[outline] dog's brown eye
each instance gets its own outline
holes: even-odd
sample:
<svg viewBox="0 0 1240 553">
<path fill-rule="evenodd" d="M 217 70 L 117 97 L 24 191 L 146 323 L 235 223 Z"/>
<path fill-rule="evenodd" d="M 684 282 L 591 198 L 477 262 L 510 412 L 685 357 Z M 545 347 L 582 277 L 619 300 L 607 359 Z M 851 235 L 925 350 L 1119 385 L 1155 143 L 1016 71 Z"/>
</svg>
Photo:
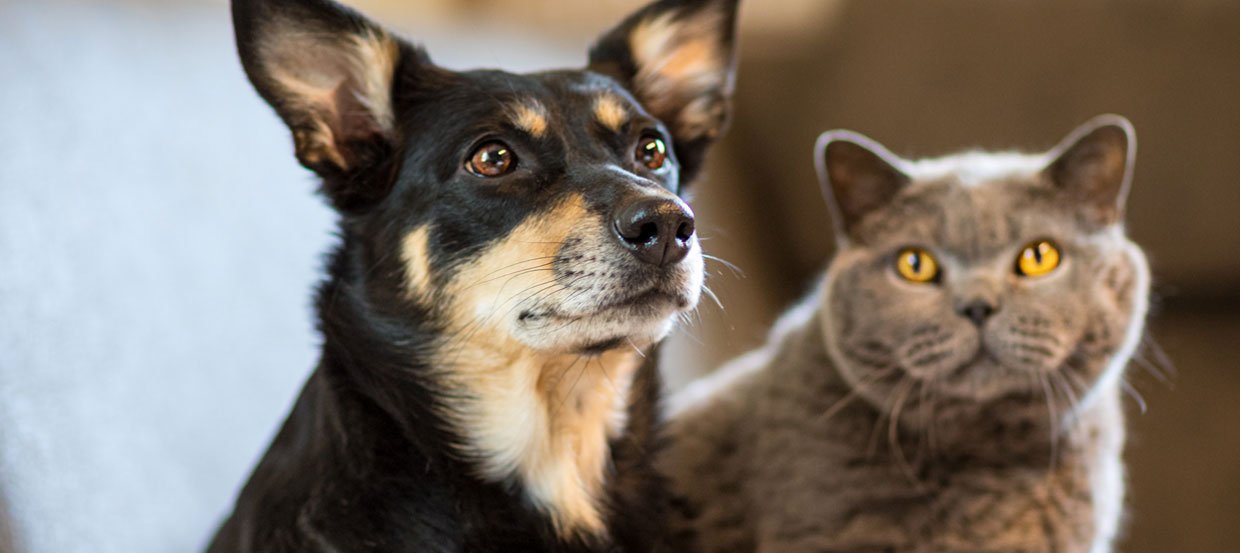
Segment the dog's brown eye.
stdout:
<svg viewBox="0 0 1240 553">
<path fill-rule="evenodd" d="M 509 173 L 516 166 L 516 156 L 506 144 L 496 141 L 484 144 L 474 151 L 466 166 L 471 173 L 484 177 L 498 177 Z"/>
<path fill-rule="evenodd" d="M 652 136 L 647 136 L 642 138 L 638 145 L 636 156 L 639 163 L 652 170 L 657 170 L 661 168 L 666 164 L 667 158 L 667 150 L 666 145 L 662 139 Z"/>
</svg>

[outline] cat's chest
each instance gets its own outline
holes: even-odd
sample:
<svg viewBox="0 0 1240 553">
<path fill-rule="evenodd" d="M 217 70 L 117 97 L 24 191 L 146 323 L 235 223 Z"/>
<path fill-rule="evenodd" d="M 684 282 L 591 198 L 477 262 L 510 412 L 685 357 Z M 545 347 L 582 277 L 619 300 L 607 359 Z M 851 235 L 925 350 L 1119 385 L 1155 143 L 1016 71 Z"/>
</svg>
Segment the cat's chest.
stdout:
<svg viewBox="0 0 1240 553">
<path fill-rule="evenodd" d="M 1094 534 L 1093 507 L 1087 476 L 1075 470 L 1037 470 L 1025 468 L 963 470 L 958 467 L 948 475 L 923 466 L 911 476 L 907 468 L 872 461 L 868 463 L 828 463 L 812 474 L 768 497 L 778 498 L 765 512 L 781 514 L 768 520 L 762 541 L 775 544 L 797 543 L 813 535 L 837 545 L 912 548 L 930 544 L 942 550 L 969 550 L 970 544 L 1006 544 L 1019 551 L 1075 551 Z"/>
</svg>

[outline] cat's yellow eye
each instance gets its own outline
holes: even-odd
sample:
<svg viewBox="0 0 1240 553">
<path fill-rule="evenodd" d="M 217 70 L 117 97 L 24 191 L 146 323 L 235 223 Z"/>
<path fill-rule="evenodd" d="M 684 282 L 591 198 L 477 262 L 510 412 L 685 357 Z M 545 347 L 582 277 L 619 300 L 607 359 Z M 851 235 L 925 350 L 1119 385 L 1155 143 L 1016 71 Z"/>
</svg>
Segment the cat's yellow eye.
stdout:
<svg viewBox="0 0 1240 553">
<path fill-rule="evenodd" d="M 936 259 L 928 252 L 919 248 L 906 248 L 900 251 L 896 259 L 896 269 L 900 276 L 906 280 L 916 283 L 928 283 L 934 281 L 938 277 L 939 269 Z"/>
<path fill-rule="evenodd" d="M 1051 242 L 1047 240 L 1041 240 L 1028 245 L 1024 248 L 1017 259 L 1016 270 L 1018 275 L 1029 277 L 1043 276 L 1053 271 L 1059 266 L 1061 259 L 1060 250 Z"/>
</svg>

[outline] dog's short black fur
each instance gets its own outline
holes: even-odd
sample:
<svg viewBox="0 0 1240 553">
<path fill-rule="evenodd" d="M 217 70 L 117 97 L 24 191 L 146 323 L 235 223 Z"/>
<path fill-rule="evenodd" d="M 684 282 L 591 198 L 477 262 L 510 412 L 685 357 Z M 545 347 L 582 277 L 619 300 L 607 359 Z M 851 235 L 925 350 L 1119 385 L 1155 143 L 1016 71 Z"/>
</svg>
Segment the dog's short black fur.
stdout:
<svg viewBox="0 0 1240 553">
<path fill-rule="evenodd" d="M 641 366 L 641 352 L 666 334 L 677 316 L 697 304 L 703 264 L 690 210 L 678 197 L 683 184 L 698 172 L 706 148 L 724 129 L 732 86 L 736 0 L 663 0 L 646 7 L 604 36 L 591 52 L 588 69 L 519 75 L 498 71 L 456 72 L 437 67 L 424 52 L 331 0 L 236 0 L 232 6 L 239 50 L 247 75 L 292 131 L 298 160 L 321 176 L 323 193 L 340 213 L 341 244 L 332 257 L 316 303 L 323 343 L 320 364 L 208 550 L 212 552 L 371 551 L 433 552 L 648 551 L 660 536 L 661 483 L 649 464 L 657 427 L 658 378 L 651 362 Z"/>
</svg>

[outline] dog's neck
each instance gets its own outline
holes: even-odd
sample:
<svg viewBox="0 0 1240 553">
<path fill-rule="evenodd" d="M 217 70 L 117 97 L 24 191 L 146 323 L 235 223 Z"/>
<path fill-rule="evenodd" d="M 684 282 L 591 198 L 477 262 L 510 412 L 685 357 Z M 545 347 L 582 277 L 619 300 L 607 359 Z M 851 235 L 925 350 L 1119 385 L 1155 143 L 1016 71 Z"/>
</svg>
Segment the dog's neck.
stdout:
<svg viewBox="0 0 1240 553">
<path fill-rule="evenodd" d="M 518 481 L 531 501 L 550 516 L 557 531 L 563 536 L 596 536 L 605 532 L 601 501 L 610 453 L 609 441 L 625 431 L 629 387 L 641 359 L 634 349 L 613 350 L 592 356 L 537 352 L 513 340 L 483 332 L 443 353 L 434 365 L 447 394 L 460 399 L 447 406 L 445 417 L 465 441 L 460 445 L 477 464 L 478 476 L 491 482 Z"/>
<path fill-rule="evenodd" d="M 531 502 L 548 517 L 564 539 L 600 537 L 606 534 L 603 510 L 606 474 L 612 452 L 609 442 L 626 431 L 631 384 L 642 361 L 640 350 L 626 347 L 592 355 L 541 352 L 528 347 L 494 327 L 457 332 L 426 328 L 434 318 L 428 310 L 423 323 L 400 322 L 385 307 L 397 299 L 368 298 L 363 284 L 355 280 L 366 264 L 349 257 L 347 243 L 332 263 L 332 277 L 318 294 L 325 353 L 345 364 L 350 377 L 403 426 L 428 431 L 430 426 L 443 427 L 443 448 L 454 448 L 470 464 L 479 480 L 497 484 L 517 483 Z"/>
</svg>

